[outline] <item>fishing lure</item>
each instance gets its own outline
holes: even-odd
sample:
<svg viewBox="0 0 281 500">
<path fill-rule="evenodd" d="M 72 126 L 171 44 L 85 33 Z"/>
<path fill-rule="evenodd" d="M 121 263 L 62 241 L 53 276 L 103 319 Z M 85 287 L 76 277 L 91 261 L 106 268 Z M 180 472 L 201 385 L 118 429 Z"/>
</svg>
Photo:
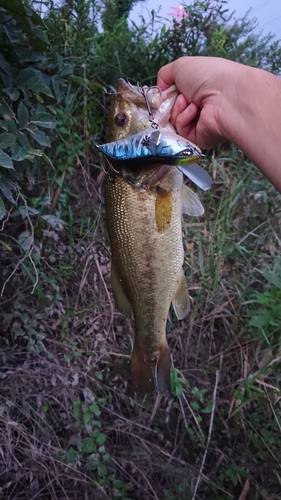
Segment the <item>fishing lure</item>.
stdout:
<svg viewBox="0 0 281 500">
<path fill-rule="evenodd" d="M 145 165 L 166 164 L 175 166 L 203 190 L 211 189 L 212 179 L 208 173 L 200 166 L 195 162 L 204 156 L 199 148 L 182 137 L 170 131 L 151 128 L 140 132 L 124 139 L 97 146 L 98 150 L 107 157 L 123 164 L 130 162 L 130 168 L 133 160 L 135 168 L 142 167 Z"/>
</svg>

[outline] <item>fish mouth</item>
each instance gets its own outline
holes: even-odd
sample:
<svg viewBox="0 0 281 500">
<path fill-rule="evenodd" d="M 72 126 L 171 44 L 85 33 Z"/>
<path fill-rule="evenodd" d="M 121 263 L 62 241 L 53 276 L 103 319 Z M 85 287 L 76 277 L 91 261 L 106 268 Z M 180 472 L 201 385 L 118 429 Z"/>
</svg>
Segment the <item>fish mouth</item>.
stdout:
<svg viewBox="0 0 281 500">
<path fill-rule="evenodd" d="M 130 101 L 138 107 L 147 109 L 147 103 L 143 93 L 145 93 L 150 108 L 153 113 L 155 122 L 161 127 L 166 127 L 170 119 L 172 109 L 179 94 L 179 92 L 174 84 L 165 90 L 161 90 L 158 86 L 151 86 L 133 85 L 122 78 L 118 79 L 117 92 L 126 100 Z M 173 126 L 169 123 L 169 128 L 175 130 Z"/>
</svg>

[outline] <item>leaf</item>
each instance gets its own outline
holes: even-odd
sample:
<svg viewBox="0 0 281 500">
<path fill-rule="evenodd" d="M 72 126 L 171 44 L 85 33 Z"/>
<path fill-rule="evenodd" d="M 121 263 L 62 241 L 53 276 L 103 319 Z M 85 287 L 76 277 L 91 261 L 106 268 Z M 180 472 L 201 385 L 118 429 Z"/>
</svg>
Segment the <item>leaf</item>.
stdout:
<svg viewBox="0 0 281 500">
<path fill-rule="evenodd" d="M 0 54 L 0 67 L 5 73 L 10 74 L 10 67 L 6 60 L 2 54 Z"/>
<path fill-rule="evenodd" d="M 0 134 L 0 148 L 6 149 L 7 148 L 13 146 L 16 140 L 16 138 L 13 134 L 7 133 L 4 133 Z"/>
<path fill-rule="evenodd" d="M 58 53 L 56 54 L 58 66 L 60 73 L 63 69 L 64 65 L 63 59 Z"/>
<path fill-rule="evenodd" d="M 90 423 L 92 417 L 90 413 L 86 412 L 85 414 L 84 412 L 83 418 L 84 424 L 87 425 Z"/>
<path fill-rule="evenodd" d="M 2 220 L 5 215 L 6 211 L 4 203 L 1 197 L 0 198 L 0 220 Z"/>
<path fill-rule="evenodd" d="M 71 75 L 70 74 L 69 80 L 85 88 L 88 88 L 88 80 L 77 76 Z"/>
<path fill-rule="evenodd" d="M 281 280 L 280 276 L 277 276 L 271 272 L 266 270 L 265 270 L 263 271 L 262 272 L 263 276 L 267 279 L 267 281 L 276 287 L 276 288 L 281 289 Z"/>
<path fill-rule="evenodd" d="M 27 154 L 27 150 L 26 148 L 21 146 L 18 144 L 14 144 L 13 148 L 12 149 L 12 159 L 15 161 L 22 161 L 26 158 Z"/>
<path fill-rule="evenodd" d="M 51 81 L 53 86 L 54 91 L 57 102 L 60 103 L 61 101 L 61 96 L 60 87 L 59 85 L 61 80 L 60 79 L 57 75 L 53 75 L 55 76 L 51 77 Z"/>
<path fill-rule="evenodd" d="M 4 99 L 1 103 L 1 98 L 0 100 L 0 116 L 7 118 L 8 117 L 13 118 L 15 117 L 14 113 L 10 107 L 4 102 Z"/>
<path fill-rule="evenodd" d="M 51 91 L 50 87 L 49 87 L 46 85 L 41 84 L 39 88 L 38 86 L 38 91 L 39 91 L 44 94 L 48 96 L 49 97 L 54 98 L 54 96 L 52 92 Z"/>
<path fill-rule="evenodd" d="M 16 204 L 16 200 L 14 199 L 12 194 L 12 190 L 18 191 L 19 187 L 18 184 L 7 177 L 3 175 L 1 175 L 0 180 L 0 189 L 4 195 L 11 203 Z"/>
<path fill-rule="evenodd" d="M 63 226 L 67 225 L 67 223 L 58 217 L 53 215 L 48 215 L 48 214 L 46 215 L 42 215 L 42 217 L 41 218 L 47 222 L 51 227 L 57 230 L 62 230 L 63 228 Z"/>
<path fill-rule="evenodd" d="M 20 71 L 16 79 L 17 83 L 20 88 L 34 90 L 38 90 L 40 86 L 41 82 L 41 75 L 40 71 L 34 69 L 30 67 L 31 68 L 26 68 Z"/>
<path fill-rule="evenodd" d="M 257 315 L 256 315 L 249 321 L 249 325 L 252 326 L 261 327 L 265 327 L 269 325 L 270 324 L 271 316 L 271 312 L 267 310 L 259 310 Z"/>
<path fill-rule="evenodd" d="M 26 128 L 26 129 L 35 140 L 37 142 L 42 146 L 50 146 L 50 140 L 48 136 L 37 128 L 31 125 L 30 126 Z"/>
<path fill-rule="evenodd" d="M 11 100 L 13 101 L 17 101 L 20 95 L 20 93 L 18 89 L 10 88 L 12 89 L 7 89 L 7 93 Z"/>
<path fill-rule="evenodd" d="M 5 125 L 9 133 L 16 135 L 18 131 L 18 128 L 16 123 L 14 119 L 13 119 L 8 116 L 6 117 L 5 118 Z"/>
<path fill-rule="evenodd" d="M 20 36 L 19 36 L 21 32 L 20 30 L 15 28 L 16 27 L 11 24 L 13 23 L 3 23 L 3 29 L 5 33 L 9 39 L 12 43 L 19 42 L 20 40 Z"/>
<path fill-rule="evenodd" d="M 90 411 L 96 415 L 96 416 L 100 416 L 101 413 L 100 410 L 99 406 L 95 403 L 91 404 L 89 407 Z"/>
<path fill-rule="evenodd" d="M 28 148 L 28 154 L 32 156 L 32 155 L 34 156 L 41 157 L 45 162 L 46 163 L 54 169 L 54 166 L 51 160 L 42 150 L 30 148 L 29 150 Z"/>
<path fill-rule="evenodd" d="M 14 215 L 20 214 L 23 220 L 26 219 L 27 215 L 28 214 L 32 216 L 33 215 L 38 215 L 39 211 L 36 209 L 32 207 L 28 206 L 26 207 L 25 205 L 21 205 L 18 207 L 18 211 L 16 211 L 15 210 Z"/>
<path fill-rule="evenodd" d="M 52 129 L 56 127 L 56 122 L 54 120 L 50 121 L 45 121 L 31 120 L 30 124 L 36 125 L 40 127 L 45 128 Z"/>
<path fill-rule="evenodd" d="M 29 115 L 28 110 L 25 105 L 21 101 L 18 107 L 17 112 L 17 118 L 20 128 L 25 128 L 29 122 Z"/>
<path fill-rule="evenodd" d="M 66 64 L 60 73 L 60 75 L 62 78 L 73 74 L 73 66 L 68 64 L 67 65 Z"/>
<path fill-rule="evenodd" d="M 21 233 L 18 238 L 18 242 L 22 249 L 26 252 L 31 248 L 33 241 L 33 237 L 31 233 L 28 230 Z"/>
<path fill-rule="evenodd" d="M 25 134 L 24 132 L 19 131 L 18 134 L 18 139 L 21 145 L 26 148 L 28 147 L 28 139 Z"/>
<path fill-rule="evenodd" d="M 3 91 L 4 92 L 7 94 L 11 92 L 12 91 L 13 83 L 13 79 L 11 74 L 9 73 L 5 73 L 4 71 L 0 70 L 0 74 L 5 88 L 6 87 L 9 88 L 7 93 L 7 89 L 4 88 Z"/>
<path fill-rule="evenodd" d="M 97 444 L 101 445 L 104 444 L 107 438 L 106 434 L 103 433 L 99 433 L 96 439 Z"/>
<path fill-rule="evenodd" d="M 5 153 L 0 149 L 0 166 L 1 166 L 8 169 L 14 169 L 12 161 L 10 157 L 10 156 Z"/>
<path fill-rule="evenodd" d="M 45 62 L 47 61 L 46 57 L 42 54 L 35 52 L 31 52 L 30 49 L 23 47 L 18 47 L 14 49 L 14 51 L 17 61 L 21 62 Z"/>
<path fill-rule="evenodd" d="M 33 34 L 38 38 L 43 41 L 47 43 L 49 43 L 48 38 L 46 32 L 41 29 L 42 28 L 36 27 L 34 25 L 33 30 Z"/>
</svg>

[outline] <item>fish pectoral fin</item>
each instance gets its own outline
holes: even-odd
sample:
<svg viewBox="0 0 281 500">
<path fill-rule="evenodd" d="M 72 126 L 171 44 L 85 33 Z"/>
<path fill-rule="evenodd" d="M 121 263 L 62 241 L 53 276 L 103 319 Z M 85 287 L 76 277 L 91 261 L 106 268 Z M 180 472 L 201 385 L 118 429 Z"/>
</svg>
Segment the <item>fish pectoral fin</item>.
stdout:
<svg viewBox="0 0 281 500">
<path fill-rule="evenodd" d="M 172 301 L 174 311 L 176 315 L 178 320 L 182 320 L 187 314 L 189 310 L 190 306 L 190 302 L 188 290 L 184 273 L 183 271 L 177 291 Z"/>
<path fill-rule="evenodd" d="M 182 213 L 192 216 L 200 216 L 204 214 L 204 208 L 197 194 L 190 189 L 190 188 L 185 185 L 184 185 L 182 189 L 181 197 L 182 201 Z"/>
<path fill-rule="evenodd" d="M 123 289 L 121 280 L 119 277 L 118 272 L 114 263 L 112 261 L 111 270 L 111 283 L 116 307 L 120 312 L 126 316 L 126 317 L 131 318 L 132 314 L 132 307 L 130 302 L 127 298 Z"/>
<path fill-rule="evenodd" d="M 171 392 L 170 371 L 170 353 L 168 345 L 166 341 L 160 346 L 159 352 L 146 355 L 144 351 L 135 346 L 132 354 L 131 369 L 132 387 L 135 392 L 143 394 L 148 394 L 154 392 L 159 393 L 164 396 L 169 396 Z"/>
</svg>

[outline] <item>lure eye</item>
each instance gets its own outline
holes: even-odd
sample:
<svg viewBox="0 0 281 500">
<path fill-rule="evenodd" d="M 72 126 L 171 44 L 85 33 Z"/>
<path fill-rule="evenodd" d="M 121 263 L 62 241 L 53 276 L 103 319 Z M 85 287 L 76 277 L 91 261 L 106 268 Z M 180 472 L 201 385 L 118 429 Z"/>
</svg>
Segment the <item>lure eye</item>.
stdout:
<svg viewBox="0 0 281 500">
<path fill-rule="evenodd" d="M 189 150 L 191 149 L 187 149 L 181 152 L 183 153 L 180 153 L 184 156 L 191 156 L 193 151 Z"/>
<path fill-rule="evenodd" d="M 126 115 L 121 113 L 119 114 L 115 117 L 115 121 L 116 125 L 121 126 L 119 127 L 124 127 L 126 125 L 127 119 Z"/>
</svg>

